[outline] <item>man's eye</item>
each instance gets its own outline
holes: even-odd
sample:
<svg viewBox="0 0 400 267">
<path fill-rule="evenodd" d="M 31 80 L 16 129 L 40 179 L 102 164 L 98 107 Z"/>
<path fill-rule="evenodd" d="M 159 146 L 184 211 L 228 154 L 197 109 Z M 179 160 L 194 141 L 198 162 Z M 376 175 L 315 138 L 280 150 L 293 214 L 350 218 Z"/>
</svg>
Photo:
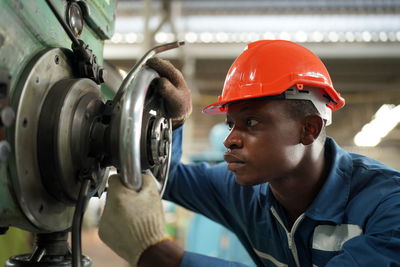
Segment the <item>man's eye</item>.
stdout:
<svg viewBox="0 0 400 267">
<path fill-rule="evenodd" d="M 258 121 L 254 119 L 248 119 L 246 122 L 246 123 L 248 127 L 252 127 L 258 124 Z"/>
<path fill-rule="evenodd" d="M 232 129 L 234 125 L 234 123 L 232 122 L 227 121 L 226 123 L 228 127 L 229 130 L 233 130 Z"/>
</svg>

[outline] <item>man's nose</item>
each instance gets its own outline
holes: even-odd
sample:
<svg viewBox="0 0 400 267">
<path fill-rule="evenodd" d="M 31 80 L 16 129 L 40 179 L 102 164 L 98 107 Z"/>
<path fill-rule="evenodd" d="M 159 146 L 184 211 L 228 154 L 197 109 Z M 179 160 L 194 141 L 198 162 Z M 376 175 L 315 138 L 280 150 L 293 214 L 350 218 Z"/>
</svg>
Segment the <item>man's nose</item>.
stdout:
<svg viewBox="0 0 400 267">
<path fill-rule="evenodd" d="M 225 139 L 223 143 L 226 148 L 230 149 L 241 148 L 243 144 L 243 142 L 240 133 L 234 128 L 233 128 Z"/>
</svg>

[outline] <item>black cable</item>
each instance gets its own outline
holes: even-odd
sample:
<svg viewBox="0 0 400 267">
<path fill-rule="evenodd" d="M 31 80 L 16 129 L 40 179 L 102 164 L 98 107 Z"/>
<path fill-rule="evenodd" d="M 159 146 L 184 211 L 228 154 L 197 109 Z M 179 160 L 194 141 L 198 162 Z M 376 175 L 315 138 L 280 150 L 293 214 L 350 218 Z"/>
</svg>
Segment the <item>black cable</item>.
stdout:
<svg viewBox="0 0 400 267">
<path fill-rule="evenodd" d="M 72 227 L 72 234 L 71 238 L 72 248 L 72 267 L 81 267 L 82 263 L 81 258 L 82 260 L 81 232 L 83 215 L 84 213 L 87 200 L 88 193 L 91 185 L 91 180 L 86 179 L 82 182 L 73 218 Z"/>
</svg>

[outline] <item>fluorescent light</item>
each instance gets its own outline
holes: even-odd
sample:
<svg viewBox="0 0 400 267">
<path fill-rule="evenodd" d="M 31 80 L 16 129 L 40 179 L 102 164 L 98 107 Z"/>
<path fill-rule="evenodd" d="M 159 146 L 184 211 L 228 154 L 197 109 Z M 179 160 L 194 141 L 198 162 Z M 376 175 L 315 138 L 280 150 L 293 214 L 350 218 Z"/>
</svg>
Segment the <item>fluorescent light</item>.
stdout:
<svg viewBox="0 0 400 267">
<path fill-rule="evenodd" d="M 264 39 L 271 40 L 275 40 L 275 36 L 274 33 L 270 32 L 265 32 L 263 36 Z"/>
<path fill-rule="evenodd" d="M 226 43 L 229 39 L 229 37 L 227 33 L 223 32 L 218 32 L 216 35 L 216 40 L 220 43 Z"/>
<path fill-rule="evenodd" d="M 380 31 L 379 36 L 380 41 L 384 42 L 388 41 L 388 37 L 386 33 L 387 32 L 381 32 Z"/>
<path fill-rule="evenodd" d="M 338 33 L 334 32 L 330 32 L 329 31 L 328 36 L 329 41 L 333 42 L 337 42 L 339 41 L 339 37 Z"/>
<path fill-rule="evenodd" d="M 200 40 L 205 43 L 209 43 L 213 41 L 213 37 L 211 33 L 209 32 L 204 32 L 200 34 Z"/>
<path fill-rule="evenodd" d="M 395 128 L 400 121 L 400 105 L 396 106 L 395 105 L 383 104 L 379 109 L 374 116 L 372 121 L 363 126 L 362 130 L 355 135 L 354 139 L 354 143 L 358 146 L 362 146 L 373 147 L 379 144 L 384 137 L 392 130 Z"/>
<path fill-rule="evenodd" d="M 159 43 L 163 43 L 167 42 L 167 33 L 165 32 L 158 32 L 157 34 L 156 32 L 155 38 L 154 36 L 155 41 Z"/>
<path fill-rule="evenodd" d="M 308 36 L 306 32 L 302 31 L 299 31 L 295 33 L 295 40 L 298 42 L 306 42 L 308 38 Z"/>
<path fill-rule="evenodd" d="M 345 35 L 346 40 L 349 42 L 354 42 L 355 40 L 355 36 L 353 32 L 346 32 Z"/>
<path fill-rule="evenodd" d="M 291 35 L 287 32 L 281 32 L 279 35 L 279 39 L 283 40 L 287 40 L 290 41 L 291 39 Z"/>
<path fill-rule="evenodd" d="M 372 36 L 371 33 L 367 31 L 363 31 L 362 34 L 362 40 L 365 42 L 370 42 L 372 40 Z"/>
<path fill-rule="evenodd" d="M 312 40 L 315 42 L 322 42 L 324 38 L 324 37 L 323 33 L 319 32 L 320 31 L 316 31 L 312 33 Z"/>
<path fill-rule="evenodd" d="M 115 33 L 111 39 L 112 42 L 114 43 L 118 43 L 122 42 L 123 38 L 123 35 L 120 33 Z"/>
<path fill-rule="evenodd" d="M 130 33 L 126 34 L 125 38 L 128 43 L 135 43 L 137 41 L 138 37 L 136 33 Z"/>
<path fill-rule="evenodd" d="M 195 33 L 193 32 L 189 32 L 185 34 L 185 40 L 189 43 L 195 43 L 198 39 L 198 35 Z"/>
</svg>

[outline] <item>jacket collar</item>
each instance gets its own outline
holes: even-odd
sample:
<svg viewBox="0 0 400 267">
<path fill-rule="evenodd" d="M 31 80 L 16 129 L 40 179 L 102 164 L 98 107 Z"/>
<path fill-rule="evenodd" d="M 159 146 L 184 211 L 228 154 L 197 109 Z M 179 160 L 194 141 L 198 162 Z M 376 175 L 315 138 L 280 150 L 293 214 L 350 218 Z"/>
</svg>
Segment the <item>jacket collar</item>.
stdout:
<svg viewBox="0 0 400 267">
<path fill-rule="evenodd" d="M 352 159 L 349 153 L 340 148 L 332 138 L 327 137 L 325 145 L 326 156 L 330 161 L 330 170 L 327 178 L 322 188 L 314 200 L 305 213 L 307 217 L 319 221 L 329 221 L 337 224 L 341 223 L 344 213 L 345 207 L 347 204 L 350 192 L 351 180 L 351 175 L 353 170 Z"/>
</svg>

